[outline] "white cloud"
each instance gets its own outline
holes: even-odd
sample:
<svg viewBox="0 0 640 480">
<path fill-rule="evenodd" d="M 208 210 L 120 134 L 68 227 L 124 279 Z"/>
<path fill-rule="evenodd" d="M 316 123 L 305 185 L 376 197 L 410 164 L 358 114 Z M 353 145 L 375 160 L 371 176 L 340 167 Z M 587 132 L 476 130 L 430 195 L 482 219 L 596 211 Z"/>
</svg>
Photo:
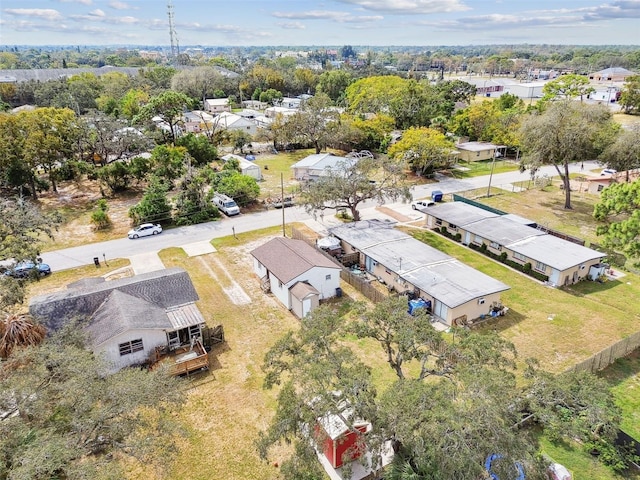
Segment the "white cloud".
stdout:
<svg viewBox="0 0 640 480">
<path fill-rule="evenodd" d="M 108 4 L 109 7 L 113 9 L 120 10 L 124 10 L 133 9 L 135 8 L 128 4 L 127 3 L 116 0 L 111 0 Z"/>
<path fill-rule="evenodd" d="M 340 23 L 374 22 L 382 20 L 384 17 L 379 15 L 377 16 L 356 16 L 348 13 L 337 11 L 324 11 L 314 10 L 316 11 L 298 12 L 273 12 L 272 15 L 277 18 L 293 19 L 300 20 L 329 20 Z"/>
<path fill-rule="evenodd" d="M 87 15 L 73 15 L 69 17 L 76 21 L 81 22 L 88 21 L 93 22 L 97 22 L 114 25 L 126 25 L 139 24 L 141 23 L 139 19 L 135 17 L 130 16 L 114 17 L 110 17 L 106 15 L 104 11 L 98 9 L 93 11 Z"/>
<path fill-rule="evenodd" d="M 79 3 L 85 5 L 92 5 L 93 1 L 91 0 L 58 0 L 59 2 L 64 3 Z"/>
<path fill-rule="evenodd" d="M 281 22 L 277 24 L 282 28 L 285 29 L 299 30 L 303 30 L 306 28 L 305 25 L 300 22 Z"/>
<path fill-rule="evenodd" d="M 49 21 L 57 21 L 62 19 L 64 17 L 57 10 L 51 9 L 4 9 L 3 11 L 6 13 L 17 16 L 24 16 L 31 17 L 48 20 Z"/>
<path fill-rule="evenodd" d="M 446 13 L 470 10 L 471 9 L 459 0 L 336 0 L 339 2 L 358 6 L 363 9 L 383 12 L 391 14 L 423 14 Z"/>
</svg>

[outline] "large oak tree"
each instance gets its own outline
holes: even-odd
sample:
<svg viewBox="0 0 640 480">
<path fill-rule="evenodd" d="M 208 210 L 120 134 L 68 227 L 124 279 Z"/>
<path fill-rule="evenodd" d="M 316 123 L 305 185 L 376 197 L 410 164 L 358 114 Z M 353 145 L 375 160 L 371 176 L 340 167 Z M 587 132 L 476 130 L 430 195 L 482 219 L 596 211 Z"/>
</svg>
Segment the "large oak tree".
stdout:
<svg viewBox="0 0 640 480">
<path fill-rule="evenodd" d="M 541 165 L 553 165 L 562 180 L 565 193 L 565 209 L 572 209 L 571 198 L 569 168 L 570 163 L 596 158 L 613 139 L 617 129 L 609 109 L 601 105 L 588 105 L 570 100 L 560 100 L 549 103 L 543 113 L 534 112 L 524 119 L 519 132 L 524 153 L 522 169 L 530 169 L 534 174 Z"/>
</svg>

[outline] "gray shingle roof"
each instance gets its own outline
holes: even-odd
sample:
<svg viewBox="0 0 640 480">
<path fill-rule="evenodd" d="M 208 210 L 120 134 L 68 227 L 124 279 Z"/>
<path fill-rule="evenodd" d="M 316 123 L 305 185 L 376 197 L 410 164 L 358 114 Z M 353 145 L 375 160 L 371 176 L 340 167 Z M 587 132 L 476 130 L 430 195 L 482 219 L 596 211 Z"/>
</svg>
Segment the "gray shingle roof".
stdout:
<svg viewBox="0 0 640 480">
<path fill-rule="evenodd" d="M 113 290 L 92 316 L 86 329 L 89 334 L 93 347 L 97 347 L 111 338 L 132 329 L 171 329 L 172 325 L 164 309 L 150 303 L 117 290 Z"/>
<path fill-rule="evenodd" d="M 196 302 L 199 298 L 187 272 L 180 268 L 167 269 L 101 283 L 94 285 L 82 285 L 78 287 L 34 297 L 30 301 L 29 309 L 31 314 L 42 321 L 49 331 L 55 331 L 74 318 L 85 319 L 91 318 L 105 302 L 111 293 L 116 290 L 162 309 L 168 309 Z M 115 307 L 109 307 L 111 313 L 116 314 Z"/>
<path fill-rule="evenodd" d="M 307 271 L 317 266 L 340 270 L 339 266 L 331 260 L 326 257 L 316 249 L 305 242 L 300 240 L 279 237 L 273 239 L 252 251 L 251 254 L 255 258 L 269 271 L 283 283 L 287 283 L 301 275 Z"/>
</svg>

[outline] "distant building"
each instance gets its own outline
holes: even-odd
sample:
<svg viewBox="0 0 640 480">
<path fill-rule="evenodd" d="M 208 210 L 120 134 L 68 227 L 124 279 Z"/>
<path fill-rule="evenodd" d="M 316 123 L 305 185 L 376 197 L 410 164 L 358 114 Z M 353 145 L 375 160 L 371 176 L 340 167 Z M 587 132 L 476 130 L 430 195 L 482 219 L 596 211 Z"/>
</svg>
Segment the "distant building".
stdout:
<svg viewBox="0 0 640 480">
<path fill-rule="evenodd" d="M 231 112 L 231 107 L 229 103 L 229 98 L 218 98 L 216 99 L 206 99 L 204 102 L 204 107 L 206 111 L 214 114 L 224 112 Z"/>
<path fill-rule="evenodd" d="M 632 76 L 637 74 L 624 68 L 618 67 L 612 67 L 593 73 L 589 75 L 589 79 L 593 81 L 600 82 L 624 82 L 627 77 Z"/>
</svg>

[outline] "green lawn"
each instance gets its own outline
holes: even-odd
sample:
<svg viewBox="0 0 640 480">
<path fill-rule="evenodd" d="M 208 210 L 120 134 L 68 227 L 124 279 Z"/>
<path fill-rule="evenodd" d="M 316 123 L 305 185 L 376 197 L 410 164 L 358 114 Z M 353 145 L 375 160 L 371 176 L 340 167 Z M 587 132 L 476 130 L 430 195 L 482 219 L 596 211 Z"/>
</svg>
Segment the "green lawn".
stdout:
<svg viewBox="0 0 640 480">
<path fill-rule="evenodd" d="M 554 461 L 563 465 L 569 469 L 572 474 L 574 480 L 620 480 L 633 478 L 637 478 L 614 473 L 611 469 L 599 462 L 598 458 L 592 456 L 585 452 L 580 444 L 562 442 L 560 443 L 553 443 L 544 437 L 540 437 L 541 452 Z"/>
<path fill-rule="evenodd" d="M 459 162 L 458 167 L 450 171 L 454 178 L 466 178 L 492 174 L 491 173 L 493 160 L 482 160 L 484 161 L 466 162 Z M 514 162 L 507 160 L 497 160 L 493 166 L 493 174 L 509 172 L 518 170 L 519 166 Z"/>
<path fill-rule="evenodd" d="M 640 330 L 640 319 L 637 315 L 637 304 L 628 302 L 629 298 L 640 298 L 640 278 L 630 273 L 620 280 L 605 283 L 583 282 L 567 290 L 551 288 L 481 254 L 430 231 L 414 231 L 416 238 L 454 257 L 476 269 L 509 285 L 510 289 L 502 294 L 502 301 L 510 310 L 506 316 L 493 321 L 483 328 L 496 331 L 516 345 L 521 361 L 529 357 L 537 358 L 543 367 L 549 371 L 560 372 L 598 352 L 627 335 Z"/>
<path fill-rule="evenodd" d="M 632 355 L 618 360 L 608 368 L 598 374 L 609 383 L 617 404 L 622 410 L 623 419 L 621 429 L 636 439 L 640 439 L 640 350 L 636 350 Z"/>
</svg>

